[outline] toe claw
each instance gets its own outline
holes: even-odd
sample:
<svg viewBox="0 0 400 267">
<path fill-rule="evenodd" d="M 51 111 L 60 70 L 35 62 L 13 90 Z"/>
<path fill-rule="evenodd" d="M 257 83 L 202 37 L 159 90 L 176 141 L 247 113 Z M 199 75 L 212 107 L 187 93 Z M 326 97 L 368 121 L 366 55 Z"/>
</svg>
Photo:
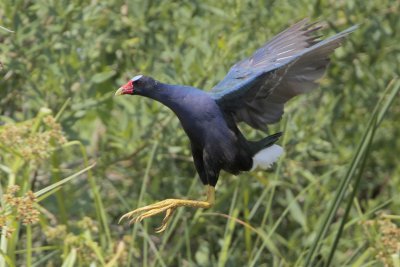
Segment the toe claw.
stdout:
<svg viewBox="0 0 400 267">
<path fill-rule="evenodd" d="M 155 232 L 157 233 L 161 233 L 161 232 L 165 231 L 168 225 L 168 223 L 174 212 L 176 208 L 172 207 L 173 208 L 168 208 L 166 211 L 166 213 L 161 225 L 159 227 L 155 228 Z"/>
<path fill-rule="evenodd" d="M 160 227 L 155 228 L 155 233 L 160 233 L 166 230 L 168 224 L 166 223 L 159 226 Z"/>
<path fill-rule="evenodd" d="M 122 216 L 121 217 L 118 222 L 119 225 L 127 216 L 126 215 L 126 214 Z"/>
<path fill-rule="evenodd" d="M 127 213 L 122 216 L 121 217 L 118 222 L 118 224 L 122 222 L 124 219 L 129 219 L 133 216 L 133 212 L 128 212 L 130 213 Z"/>
</svg>

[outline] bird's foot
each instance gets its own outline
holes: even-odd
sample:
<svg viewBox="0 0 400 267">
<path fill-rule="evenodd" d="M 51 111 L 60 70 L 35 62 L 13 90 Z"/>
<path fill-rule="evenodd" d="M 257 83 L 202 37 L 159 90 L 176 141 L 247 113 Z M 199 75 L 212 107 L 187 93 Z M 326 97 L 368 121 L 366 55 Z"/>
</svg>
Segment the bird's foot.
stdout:
<svg viewBox="0 0 400 267">
<path fill-rule="evenodd" d="M 139 208 L 127 213 L 120 218 L 119 222 L 125 219 L 129 219 L 131 223 L 136 223 L 141 221 L 146 218 L 165 212 L 165 216 L 162 222 L 161 226 L 155 229 L 157 233 L 163 232 L 167 227 L 168 223 L 175 211 L 179 207 L 207 208 L 213 207 L 215 196 L 215 191 L 214 187 L 207 185 L 207 200 L 205 201 L 188 200 L 178 199 L 168 199 L 158 202 L 154 204 Z"/>
</svg>

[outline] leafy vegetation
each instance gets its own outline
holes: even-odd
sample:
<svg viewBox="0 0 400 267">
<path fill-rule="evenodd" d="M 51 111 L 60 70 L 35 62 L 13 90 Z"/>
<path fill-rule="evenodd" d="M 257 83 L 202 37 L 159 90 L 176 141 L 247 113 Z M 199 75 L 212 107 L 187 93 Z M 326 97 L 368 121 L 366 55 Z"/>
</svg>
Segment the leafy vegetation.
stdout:
<svg viewBox="0 0 400 267">
<path fill-rule="evenodd" d="M 214 1 L 54 1 L 0 1 L 0 76 L 0 189 L 1 199 L 0 224 L 2 231 L 0 243 L 0 266 L 173 266 L 399 266 L 399 245 L 400 171 L 398 155 L 400 149 L 399 54 L 400 24 L 398 17 L 400 2 L 391 0 L 373 1 L 350 0 Z M 290 102 L 281 123 L 270 128 L 270 132 L 284 130 L 282 143 L 287 152 L 272 171 L 248 173 L 235 177 L 225 173 L 220 178 L 217 188 L 216 206 L 210 210 L 180 209 L 165 234 L 155 234 L 153 228 L 159 225 L 161 218 L 152 218 L 136 225 L 117 224 L 121 215 L 137 207 L 170 197 L 199 199 L 204 197 L 202 185 L 195 175 L 187 138 L 174 115 L 159 103 L 138 97 L 113 97 L 115 89 L 139 72 L 168 83 L 187 84 L 208 90 L 222 78 L 233 63 L 248 55 L 275 34 L 304 17 L 327 22 L 324 34 L 331 35 L 354 24 L 361 24 L 332 58 L 332 63 L 318 90 Z M 266 135 L 243 126 L 246 135 L 255 139 Z"/>
</svg>

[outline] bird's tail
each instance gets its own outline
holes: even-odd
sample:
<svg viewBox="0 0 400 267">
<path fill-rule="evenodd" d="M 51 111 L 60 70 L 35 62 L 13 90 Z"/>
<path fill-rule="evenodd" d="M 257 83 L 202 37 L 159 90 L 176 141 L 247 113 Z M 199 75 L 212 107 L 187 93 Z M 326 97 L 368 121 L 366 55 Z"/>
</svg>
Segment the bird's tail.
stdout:
<svg viewBox="0 0 400 267">
<path fill-rule="evenodd" d="M 266 169 L 270 167 L 283 153 L 283 149 L 281 146 L 274 144 L 281 136 L 283 132 L 278 132 L 278 133 L 268 136 L 259 141 L 254 142 L 250 142 L 250 146 L 253 152 L 253 165 L 251 171 L 258 167 L 262 169 Z"/>
</svg>

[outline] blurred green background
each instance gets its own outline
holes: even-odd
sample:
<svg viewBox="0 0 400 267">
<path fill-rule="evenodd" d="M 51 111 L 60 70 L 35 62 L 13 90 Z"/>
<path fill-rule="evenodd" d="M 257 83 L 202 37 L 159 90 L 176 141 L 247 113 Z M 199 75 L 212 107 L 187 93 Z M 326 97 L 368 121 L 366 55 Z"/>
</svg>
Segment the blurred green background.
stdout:
<svg viewBox="0 0 400 267">
<path fill-rule="evenodd" d="M 337 1 L 308 0 L 256 1 L 245 0 L 203 1 L 102 1 L 2 0 L 0 6 L 0 62 L 0 133 L 13 137 L 26 148 L 32 145 L 19 140 L 37 135 L 34 144 L 55 127 L 43 122 L 31 132 L 29 121 L 40 121 L 44 107 L 50 109 L 62 128 L 66 141 L 49 141 L 49 146 L 39 148 L 46 152 L 41 157 L 33 147 L 30 158 L 5 141 L 0 146 L 0 172 L 2 192 L 10 185 L 17 184 L 22 187 L 16 196 L 22 196 L 29 190 L 36 192 L 78 172 L 93 162 L 98 163 L 91 170 L 72 179 L 39 203 L 40 221 L 24 226 L 17 217 L 7 214 L 8 226 L 15 230 L 7 236 L 4 229 L 1 244 L 3 258 L 0 265 L 19 266 L 135 266 L 304 266 L 307 253 L 315 241 L 322 217 L 331 204 L 339 183 L 346 174 L 375 106 L 387 87 L 397 83 L 400 60 L 400 2 L 393 0 L 369 1 L 359 0 Z M 166 83 L 190 85 L 208 90 L 221 80 L 235 62 L 249 55 L 271 37 L 305 17 L 324 23 L 323 35 L 329 36 L 355 24 L 361 25 L 332 56 L 332 62 L 318 89 L 288 103 L 282 122 L 271 127 L 271 132 L 284 130 L 285 157 L 269 172 L 246 173 L 236 177 L 223 172 L 218 183 L 216 206 L 210 210 L 181 209 L 165 234 L 155 234 L 153 228 L 160 224 L 161 217 L 154 217 L 132 226 L 117 223 L 121 215 L 137 207 L 170 197 L 200 199 L 204 197 L 203 187 L 195 172 L 190 153 L 189 141 L 172 112 L 154 101 L 138 97 L 113 97 L 115 90 L 134 75 L 144 74 Z M 400 243 L 400 231 L 397 227 L 400 204 L 398 193 L 400 186 L 400 102 L 397 94 L 385 118 L 376 130 L 357 192 L 332 262 L 332 266 L 373 266 L 394 265 L 391 247 L 385 241 L 385 229 L 393 229 Z M 339 208 L 312 264 L 319 267 L 325 264 L 345 210 L 344 201 Z M 265 135 L 244 127 L 249 139 Z M 11 131 L 9 125 L 23 125 L 28 129 Z M 379 213 L 392 214 L 391 222 Z M 352 187 L 347 185 L 348 191 L 344 196 L 347 201 Z"/>
</svg>

